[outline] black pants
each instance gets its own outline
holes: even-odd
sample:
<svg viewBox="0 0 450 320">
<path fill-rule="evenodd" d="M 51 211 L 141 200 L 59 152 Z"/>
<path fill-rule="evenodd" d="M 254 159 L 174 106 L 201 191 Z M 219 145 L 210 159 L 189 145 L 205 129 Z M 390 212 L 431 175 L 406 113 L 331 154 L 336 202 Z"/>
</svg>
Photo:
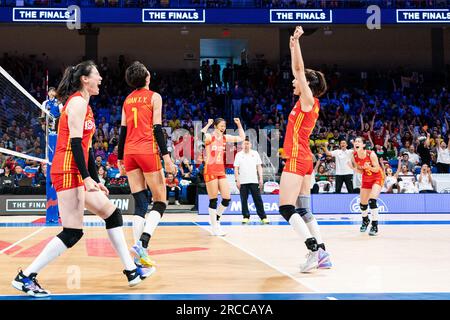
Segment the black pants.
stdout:
<svg viewBox="0 0 450 320">
<path fill-rule="evenodd" d="M 436 193 L 436 191 L 432 190 L 421 190 L 423 191 L 419 191 L 419 193 Z"/>
<path fill-rule="evenodd" d="M 352 174 L 348 175 L 336 175 L 336 188 L 335 193 L 341 193 L 341 191 L 343 183 L 345 183 L 348 193 L 353 193 L 353 184 L 352 180 L 353 176 Z"/>
<path fill-rule="evenodd" d="M 240 191 L 240 195 L 242 207 L 242 213 L 244 218 L 250 218 L 248 207 L 248 199 L 249 193 L 251 193 L 253 200 L 255 204 L 258 216 L 262 219 L 264 219 L 267 217 L 264 210 L 264 207 L 258 184 L 254 184 L 241 184 Z"/>
<path fill-rule="evenodd" d="M 179 191 L 180 191 L 176 186 L 173 191 L 174 193 L 175 191 L 175 200 L 178 201 L 179 201 Z M 167 200 L 169 200 L 169 192 L 170 192 L 172 188 L 168 186 L 166 186 L 167 194 Z"/>
<path fill-rule="evenodd" d="M 440 173 L 449 173 L 449 169 L 450 165 L 449 164 L 441 163 L 437 163 L 436 166 L 439 174 Z"/>
</svg>

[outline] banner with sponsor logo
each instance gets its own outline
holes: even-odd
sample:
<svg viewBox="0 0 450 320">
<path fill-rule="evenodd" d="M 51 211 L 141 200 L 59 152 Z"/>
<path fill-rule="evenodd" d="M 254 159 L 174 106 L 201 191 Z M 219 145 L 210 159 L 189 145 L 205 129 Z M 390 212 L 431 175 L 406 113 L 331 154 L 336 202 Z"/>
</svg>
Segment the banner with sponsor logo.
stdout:
<svg viewBox="0 0 450 320">
<path fill-rule="evenodd" d="M 40 196 L 12 195 L 0 195 L 0 215 L 45 215 L 47 207 L 47 200 L 45 195 Z M 111 202 L 117 206 L 125 214 L 134 214 L 134 198 L 130 195 L 110 195 L 109 197 Z"/>
<path fill-rule="evenodd" d="M 382 194 L 378 200 L 378 205 L 380 213 L 384 214 L 391 213 L 399 214 L 408 213 L 449 213 L 450 194 Z M 360 214 L 359 206 L 360 202 L 359 194 L 312 194 L 311 205 L 314 214 Z M 262 195 L 265 210 L 267 214 L 279 214 L 278 200 L 279 195 Z M 242 207 L 239 195 L 232 195 L 230 204 L 224 214 L 233 214 L 240 215 L 242 211 Z M 208 214 L 209 199 L 207 195 L 199 195 L 199 214 Z M 253 200 L 249 196 L 249 210 L 251 214 L 256 214 L 256 209 Z"/>
<path fill-rule="evenodd" d="M 376 13 L 365 8 L 353 9 L 251 9 L 247 8 L 197 9 L 181 9 L 123 8 L 106 8 L 82 7 L 78 10 L 65 8 L 27 8 L 19 7 L 13 8 L 1 7 L 0 12 L 0 22 L 13 23 L 107 23 L 154 24 L 184 24 L 188 23 L 205 24 L 343 24 L 366 24 Z M 379 9 L 379 19 L 381 24 L 427 23 L 434 24 L 438 23 L 443 24 L 450 23 L 450 9 Z"/>
</svg>

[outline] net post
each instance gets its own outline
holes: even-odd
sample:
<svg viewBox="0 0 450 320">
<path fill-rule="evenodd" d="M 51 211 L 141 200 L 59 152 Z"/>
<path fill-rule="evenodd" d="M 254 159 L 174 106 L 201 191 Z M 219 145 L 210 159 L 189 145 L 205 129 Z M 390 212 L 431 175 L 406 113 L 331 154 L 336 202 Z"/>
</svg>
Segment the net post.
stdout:
<svg viewBox="0 0 450 320">
<path fill-rule="evenodd" d="M 51 163 L 52 163 L 56 146 L 57 135 L 56 132 L 51 131 L 48 135 L 47 146 L 48 159 L 49 163 L 47 165 L 46 193 L 47 200 L 46 213 L 46 224 L 58 224 L 59 215 L 59 211 L 58 207 L 56 190 L 52 186 L 50 175 L 51 169 Z"/>
</svg>

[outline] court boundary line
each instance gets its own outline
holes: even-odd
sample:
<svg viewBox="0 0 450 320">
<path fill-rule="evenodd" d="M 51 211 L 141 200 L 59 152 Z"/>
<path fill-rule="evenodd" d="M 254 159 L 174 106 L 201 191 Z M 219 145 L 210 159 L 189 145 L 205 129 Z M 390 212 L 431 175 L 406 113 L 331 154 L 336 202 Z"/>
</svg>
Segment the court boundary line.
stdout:
<svg viewBox="0 0 450 320">
<path fill-rule="evenodd" d="M 318 293 L 324 293 L 320 290 L 318 290 L 309 285 L 306 285 L 298 279 L 289 273 L 283 270 L 262 258 L 242 247 L 234 243 L 230 240 L 225 238 L 226 237 L 218 237 L 220 238 L 224 241 L 240 250 L 254 258 L 278 272 L 290 278 L 299 284 L 312 291 Z M 208 229 L 204 226 L 202 226 L 194 222 L 197 226 L 206 231 L 210 233 Z"/>
<path fill-rule="evenodd" d="M 39 233 L 45 229 L 47 228 L 45 227 L 41 227 L 41 228 L 33 232 L 27 236 L 17 241 L 9 246 L 5 248 L 0 251 L 0 255 L 5 253 L 7 251 L 13 248 L 24 241 L 29 239 L 38 233 Z"/>
<path fill-rule="evenodd" d="M 298 295 L 304 294 L 309 295 L 330 295 L 325 298 L 331 298 L 338 299 L 332 296 L 335 295 L 351 295 L 355 294 L 360 295 L 369 294 L 367 295 L 384 294 L 449 294 L 450 296 L 450 291 L 377 291 L 371 292 L 365 291 L 343 292 L 325 291 L 327 292 L 288 292 L 282 291 L 284 292 L 205 292 L 195 293 L 191 292 L 185 293 L 181 292 L 177 293 L 176 292 L 162 293 L 150 293 L 146 292 L 126 293 L 128 292 L 120 293 L 116 292 L 106 293 L 71 293 L 51 294 L 51 296 L 73 296 L 96 295 L 240 295 L 265 295 L 281 294 L 291 295 L 289 294 Z M 11 297 L 17 295 L 9 294 L 0 294 L 0 298 L 3 297 Z M 26 295 L 22 295 L 18 294 L 17 297 L 29 297 Z M 42 299 L 37 298 L 33 299 L 40 300 Z M 30 296 L 30 298 L 34 298 Z"/>
</svg>

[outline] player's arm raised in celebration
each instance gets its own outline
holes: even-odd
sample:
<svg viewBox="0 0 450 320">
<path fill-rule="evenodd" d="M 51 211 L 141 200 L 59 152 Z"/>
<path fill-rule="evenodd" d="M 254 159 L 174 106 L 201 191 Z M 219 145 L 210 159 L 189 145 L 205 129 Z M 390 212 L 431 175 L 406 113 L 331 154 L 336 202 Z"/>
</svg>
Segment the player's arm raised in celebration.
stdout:
<svg viewBox="0 0 450 320">
<path fill-rule="evenodd" d="M 173 163 L 169 152 L 167 146 L 162 128 L 162 100 L 161 95 L 155 92 L 152 97 L 153 113 L 153 128 L 154 136 L 158 145 L 164 161 L 165 171 L 168 173 L 172 173 L 176 176 L 177 170 L 177 166 Z"/>
<path fill-rule="evenodd" d="M 86 161 L 83 150 L 82 141 L 85 118 L 87 111 L 87 101 L 81 97 L 73 97 L 70 101 L 67 107 L 69 135 L 74 160 L 83 179 L 87 191 L 90 192 L 99 190 L 99 186 L 92 178 L 86 166 Z"/>
<path fill-rule="evenodd" d="M 122 108 L 121 126 L 120 129 L 118 144 L 118 166 L 120 173 L 121 176 L 125 176 L 126 174 L 125 168 L 123 163 L 124 153 L 125 144 L 127 133 L 127 122 L 126 117 L 125 108 Z"/>
<path fill-rule="evenodd" d="M 209 118 L 207 124 L 203 127 L 201 131 L 204 135 L 204 140 L 205 144 L 209 144 L 210 143 L 212 138 L 210 133 L 208 133 L 208 130 L 210 127 L 214 122 L 214 120 Z"/>
<path fill-rule="evenodd" d="M 304 63 L 299 43 L 299 39 L 304 32 L 301 26 L 297 26 L 293 36 L 291 38 L 291 46 L 290 44 L 291 52 L 292 65 L 293 73 L 295 78 L 299 83 L 301 92 L 300 97 L 301 108 L 303 112 L 310 112 L 314 105 L 314 97 L 306 78 L 305 71 Z"/>
<path fill-rule="evenodd" d="M 242 125 L 239 118 L 234 118 L 234 122 L 235 122 L 238 128 L 238 130 L 239 136 L 225 135 L 226 141 L 227 142 L 235 143 L 236 142 L 241 142 L 245 140 L 245 133 L 243 129 Z"/>
</svg>

